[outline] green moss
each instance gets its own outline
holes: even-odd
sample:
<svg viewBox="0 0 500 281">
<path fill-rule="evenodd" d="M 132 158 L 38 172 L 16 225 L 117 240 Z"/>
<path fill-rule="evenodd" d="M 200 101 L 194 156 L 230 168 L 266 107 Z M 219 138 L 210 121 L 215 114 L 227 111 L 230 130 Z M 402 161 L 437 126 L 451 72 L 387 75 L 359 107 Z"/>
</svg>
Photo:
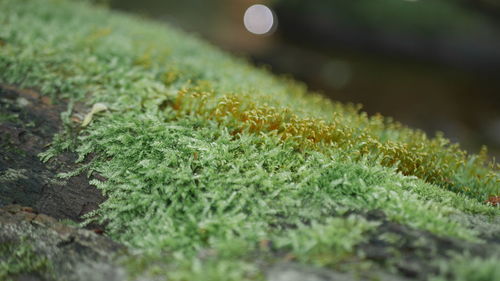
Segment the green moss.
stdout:
<svg viewBox="0 0 500 281">
<path fill-rule="evenodd" d="M 6 43 L 0 50 L 0 83 L 36 88 L 55 99 L 69 98 L 70 107 L 62 116 L 66 129 L 55 137 L 52 147 L 41 155 L 44 161 L 66 150 L 77 152 L 83 167 L 60 176 L 69 177 L 77 173 L 97 171 L 106 181 L 92 181 L 109 199 L 87 218 L 106 222 L 109 235 L 139 252 L 140 258 L 129 262 L 131 268 L 168 276 L 169 280 L 258 280 L 263 278 L 260 261 L 271 263 L 284 257 L 262 250 L 263 241 L 269 241 L 278 253 L 294 255 L 301 262 L 333 266 L 342 262 L 344 257 L 363 257 L 355 250 L 376 223 L 344 217 L 346 211 L 382 210 L 391 221 L 441 236 L 477 242 L 482 242 L 475 228 L 461 218 L 474 214 L 497 217 L 500 209 L 483 203 L 485 197 L 500 191 L 498 169 L 493 163 L 487 164 L 485 151 L 477 155 L 470 155 L 443 137 L 429 138 L 423 133 L 379 116 L 369 117 L 356 106 L 331 102 L 308 91 L 303 84 L 278 77 L 220 52 L 213 47 L 170 27 L 90 6 L 80 1 L 24 0 L 5 0 L 0 3 L 0 36 Z M 94 116 L 90 124 L 84 128 L 71 121 L 72 102 L 86 101 L 89 108 L 96 102 L 104 103 L 110 109 Z M 338 238 L 325 238 L 321 232 Z"/>
<path fill-rule="evenodd" d="M 158 106 L 164 109 L 166 99 L 175 99 L 174 107 L 186 114 L 214 112 L 217 118 L 240 125 L 238 129 L 247 128 L 256 132 L 271 131 L 285 138 L 293 138 L 301 147 L 321 146 L 321 150 L 328 153 L 333 149 L 349 150 L 352 158 L 367 155 L 384 166 L 395 167 L 405 175 L 414 175 L 429 182 L 483 201 L 490 195 L 499 194 L 500 180 L 494 163 L 487 163 L 486 153 L 468 156 L 464 151 L 441 136 L 431 139 L 419 130 L 411 130 L 391 120 L 377 116 L 371 117 L 359 112 L 359 107 L 331 102 L 319 96 L 307 92 L 306 88 L 297 82 L 274 77 L 264 70 L 257 70 L 246 63 L 227 56 L 205 44 L 164 26 L 138 20 L 132 25 L 128 17 L 117 15 L 110 16 L 108 11 L 89 7 L 83 4 L 60 1 L 55 12 L 40 2 L 29 1 L 21 6 L 10 0 L 5 2 L 2 20 L 8 23 L 0 34 L 9 44 L 0 49 L 0 66 L 4 71 L 0 78 L 5 83 L 40 88 L 43 93 L 56 97 L 82 98 L 91 92 L 95 101 L 108 102 L 119 111 L 129 108 Z M 186 102 L 188 97 L 194 97 L 198 105 L 194 113 Z M 206 105 L 199 103 L 199 97 L 210 93 L 211 99 Z M 27 8 L 34 17 L 13 17 L 18 12 L 23 13 Z M 78 16 L 69 19 L 67 15 L 78 10 Z M 27 30 L 19 34 L 18 29 Z"/>
<path fill-rule="evenodd" d="M 10 113 L 4 113 L 0 112 L 0 123 L 5 122 L 14 122 L 12 121 L 16 122 L 19 117 L 18 118 L 18 114 Z"/>
<path fill-rule="evenodd" d="M 70 219 L 63 219 L 59 221 L 61 223 L 71 227 L 79 227 L 80 225 L 81 224 L 77 222 Z"/>
<path fill-rule="evenodd" d="M 314 221 L 310 226 L 300 225 L 297 229 L 287 232 L 285 236 L 277 239 L 277 244 L 282 247 L 291 247 L 294 255 L 304 262 L 315 263 L 319 265 L 334 265 L 352 254 L 357 244 L 364 241 L 364 237 L 366 232 L 375 228 L 378 223 L 369 222 L 361 218 L 354 216 L 350 216 L 346 218 L 328 218 L 322 225 Z"/>
<path fill-rule="evenodd" d="M 16 170 L 14 169 L 7 169 L 0 174 L 0 182 L 4 182 L 15 181 L 22 179 L 28 179 L 28 177 L 26 174 L 27 170 L 25 169 Z"/>
<path fill-rule="evenodd" d="M 332 265 L 351 255 L 357 255 L 354 247 L 365 239 L 362 231 L 370 225 L 355 221 L 341 228 L 345 220 L 331 217 L 341 215 L 347 210 L 382 209 L 392 220 L 441 235 L 477 241 L 474 232 L 448 218 L 448 215 L 461 212 L 448 205 L 426 200 L 411 191 L 415 189 L 434 189 L 446 196 L 454 194 L 414 179 L 395 174 L 389 169 L 356 162 L 338 161 L 316 152 L 298 153 L 291 144 L 282 144 L 278 138 L 263 138 L 247 133 L 234 138 L 227 130 L 220 130 L 217 124 L 202 119 L 186 118 L 165 125 L 162 120 L 146 115 L 136 121 L 125 114 L 99 120 L 93 124 L 88 135 L 80 137 L 83 144 L 77 151 L 83 156 L 91 152 L 110 160 L 97 159 L 90 169 L 99 171 L 108 180 L 92 182 L 109 197 L 96 213 L 102 221 L 108 221 L 107 232 L 113 237 L 134 248 L 163 253 L 162 259 L 171 261 L 164 272 L 174 280 L 184 280 L 172 277 L 195 272 L 192 266 L 199 264 L 195 271 L 212 271 L 214 264 L 226 269 L 237 268 L 243 276 L 256 270 L 252 261 L 261 241 L 269 240 L 282 252 L 293 254 L 301 261 Z M 303 245 L 291 246 L 295 240 L 315 244 L 330 254 L 308 252 Z M 325 240 L 323 235 L 313 236 L 324 230 L 340 234 L 329 237 L 336 240 Z M 472 201 L 468 204 L 479 209 L 488 207 Z M 209 259 L 199 257 L 207 252 L 212 253 Z M 300 231 L 294 229 L 301 224 Z M 308 230 L 309 223 L 314 227 Z"/>
<path fill-rule="evenodd" d="M 23 274 L 33 274 L 39 276 L 50 277 L 52 273 L 52 265 L 45 257 L 38 255 L 27 241 L 22 240 L 19 242 L 2 242 L 0 245 L 0 280 L 13 280 L 15 276 Z"/>
<path fill-rule="evenodd" d="M 464 254 L 462 255 L 457 255 L 450 260 L 452 261 L 442 261 L 440 265 L 441 269 L 441 274 L 430 279 L 432 281 L 495 281 L 500 280 L 500 257 L 495 256 L 484 258 L 470 256 L 469 254 Z"/>
</svg>

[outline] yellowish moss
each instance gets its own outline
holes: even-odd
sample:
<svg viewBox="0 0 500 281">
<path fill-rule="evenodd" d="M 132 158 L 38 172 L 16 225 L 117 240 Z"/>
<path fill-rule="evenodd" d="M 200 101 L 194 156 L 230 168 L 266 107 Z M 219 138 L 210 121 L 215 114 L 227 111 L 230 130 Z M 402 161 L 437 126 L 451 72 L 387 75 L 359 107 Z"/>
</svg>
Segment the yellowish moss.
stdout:
<svg viewBox="0 0 500 281">
<path fill-rule="evenodd" d="M 484 201 L 489 195 L 498 194 L 500 181 L 495 171 L 495 162 L 488 162 L 487 151 L 484 147 L 477 156 L 468 156 L 466 152 L 439 134 L 430 140 L 422 131 L 409 129 L 378 114 L 370 118 L 362 114 L 358 115 L 358 120 L 346 122 L 347 117 L 341 112 L 334 112 L 331 121 L 312 117 L 300 117 L 290 108 L 256 104 L 249 96 L 231 94 L 218 97 L 205 85 L 202 92 L 199 86 L 181 89 L 176 96 L 172 108 L 182 115 L 189 114 L 201 115 L 217 121 L 222 124 L 234 126 L 233 134 L 246 130 L 256 134 L 269 133 L 278 135 L 283 141 L 294 140 L 300 150 L 312 149 L 327 153 L 332 149 L 341 149 L 349 151 L 354 159 L 361 159 L 365 157 L 376 159 L 385 167 L 396 167 L 398 171 L 407 176 L 415 176 L 427 181 Z M 384 132 L 399 131 L 404 132 L 404 139 L 383 139 Z M 462 182 L 456 177 L 459 172 L 468 174 L 474 181 Z M 470 167 L 470 169 L 463 171 L 464 167 Z"/>
</svg>

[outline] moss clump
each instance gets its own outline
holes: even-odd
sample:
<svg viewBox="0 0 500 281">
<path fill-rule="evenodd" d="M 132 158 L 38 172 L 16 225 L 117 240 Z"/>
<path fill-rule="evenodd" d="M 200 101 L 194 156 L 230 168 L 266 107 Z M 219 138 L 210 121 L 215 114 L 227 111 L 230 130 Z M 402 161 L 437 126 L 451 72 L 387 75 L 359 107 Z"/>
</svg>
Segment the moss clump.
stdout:
<svg viewBox="0 0 500 281">
<path fill-rule="evenodd" d="M 0 280 L 14 280 L 13 278 L 19 275 L 26 274 L 34 274 L 38 276 L 50 277 L 52 273 L 52 266 L 49 260 L 45 257 L 38 255 L 27 241 L 22 240 L 19 242 L 2 242 L 0 245 Z"/>
<path fill-rule="evenodd" d="M 291 257 L 301 262 L 333 267 L 364 257 L 357 247 L 376 226 L 378 222 L 347 216 L 349 212 L 382 211 L 391 221 L 435 235 L 480 243 L 482 238 L 464 217 L 477 214 L 498 217 L 500 209 L 483 203 L 488 195 L 500 193 L 498 166 L 487 164 L 485 151 L 477 155 L 469 155 L 443 137 L 429 138 L 422 132 L 410 129 L 381 116 L 369 117 L 356 106 L 331 102 L 308 91 L 303 85 L 271 74 L 222 53 L 209 45 L 166 26 L 97 8 L 79 1 L 25 0 L 5 0 L 0 3 L 0 36 L 6 43 L 0 49 L 0 83 L 36 88 L 56 99 L 66 98 L 73 102 L 104 103 L 109 110 L 93 116 L 91 123 L 84 128 L 70 120 L 71 108 L 63 115 L 66 130 L 55 138 L 52 148 L 42 155 L 44 161 L 64 150 L 76 151 L 81 163 L 91 154 L 93 159 L 66 177 L 84 171 L 96 171 L 108 180 L 92 182 L 110 198 L 87 217 L 108 222 L 107 231 L 111 237 L 137 250 L 141 258 L 131 262 L 131 267 L 166 276 L 171 280 L 259 280 L 263 278 L 262 263 L 268 264 Z"/>
<path fill-rule="evenodd" d="M 395 167 L 405 175 L 413 175 L 451 190 L 484 201 L 490 194 L 498 194 L 500 181 L 493 162 L 488 163 L 487 151 L 484 146 L 479 155 L 468 156 L 457 144 L 452 144 L 440 134 L 430 140 L 423 132 L 406 128 L 400 124 L 378 115 L 369 118 L 364 114 L 358 114 L 358 108 L 348 107 L 344 108 L 345 113 L 339 114 L 335 110 L 331 120 L 320 118 L 300 117 L 288 108 L 278 108 L 266 105 L 259 105 L 251 101 L 251 97 L 242 98 L 235 95 L 224 96 L 217 100 L 211 99 L 212 94 L 200 91 L 198 87 L 180 90 L 172 107 L 186 114 L 200 114 L 206 118 L 211 118 L 220 122 L 229 123 L 236 127 L 236 132 L 247 130 L 254 133 L 267 132 L 277 134 L 282 140 L 293 139 L 301 149 L 315 149 L 328 154 L 334 149 L 349 150 L 351 158 L 360 159 L 366 156 L 384 166 Z"/>
<path fill-rule="evenodd" d="M 500 259 L 498 256 L 487 257 L 487 258 L 474 257 L 467 253 L 463 255 L 458 255 L 452 258 L 451 261 L 441 262 L 440 266 L 442 271 L 440 275 L 431 278 L 430 281 L 444 281 L 448 280 L 461 281 L 481 281 L 500 280 Z"/>
<path fill-rule="evenodd" d="M 324 266 L 333 266 L 352 255 L 356 245 L 364 240 L 365 232 L 375 229 L 378 224 L 373 222 L 369 222 L 362 218 L 355 216 L 350 216 L 346 218 L 327 218 L 324 223 L 320 224 L 315 221 L 310 225 L 301 225 L 295 230 L 290 231 L 283 237 L 278 238 L 277 245 L 284 247 L 291 247 L 294 255 L 304 262 L 314 263 Z"/>
</svg>

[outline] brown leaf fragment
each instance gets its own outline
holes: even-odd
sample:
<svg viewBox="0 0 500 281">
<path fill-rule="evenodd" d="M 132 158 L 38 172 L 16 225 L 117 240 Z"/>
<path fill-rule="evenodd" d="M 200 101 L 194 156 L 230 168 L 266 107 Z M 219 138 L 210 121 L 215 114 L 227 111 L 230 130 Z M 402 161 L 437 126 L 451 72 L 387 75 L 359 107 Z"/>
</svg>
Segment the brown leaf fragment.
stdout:
<svg viewBox="0 0 500 281">
<path fill-rule="evenodd" d="M 496 206 L 500 205 L 500 196 L 491 196 L 484 202 L 490 204 L 494 206 Z"/>
</svg>

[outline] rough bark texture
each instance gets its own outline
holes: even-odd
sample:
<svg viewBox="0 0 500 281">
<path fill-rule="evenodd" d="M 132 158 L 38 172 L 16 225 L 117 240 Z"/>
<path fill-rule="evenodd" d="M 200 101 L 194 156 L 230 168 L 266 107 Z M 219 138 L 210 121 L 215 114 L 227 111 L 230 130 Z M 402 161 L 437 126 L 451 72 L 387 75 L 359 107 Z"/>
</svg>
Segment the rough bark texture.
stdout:
<svg viewBox="0 0 500 281">
<path fill-rule="evenodd" d="M 23 90 L 0 84 L 0 244 L 21 247 L 26 246 L 33 250 L 36 256 L 48 258 L 51 269 L 40 272 L 29 272 L 8 276 L 14 280 L 117 280 L 126 280 L 126 271 L 120 266 L 113 263 L 112 258 L 127 251 L 125 247 L 101 235 L 104 226 L 93 224 L 87 226 L 90 230 L 68 225 L 61 222 L 62 219 L 78 222 L 82 222 L 82 215 L 97 208 L 105 199 L 97 189 L 89 184 L 89 178 L 83 174 L 64 180 L 56 176 L 62 172 L 67 172 L 75 169 L 75 154 L 66 153 L 45 163 L 39 160 L 38 154 L 46 149 L 56 133 L 60 132 L 62 128 L 60 114 L 67 109 L 64 103 L 54 104 L 47 97 L 43 97 L 33 90 Z M 0 262 L 13 255 L 12 249 L 8 247 L 0 250 Z"/>
<path fill-rule="evenodd" d="M 10 205 L 0 208 L 0 244 L 11 244 L 21 247 L 26 244 L 33 250 L 36 256 L 42 256 L 50 260 L 50 266 L 41 272 L 28 272 L 10 277 L 15 280 L 99 280 L 124 280 L 126 276 L 125 270 L 112 262 L 112 258 L 125 251 L 125 247 L 91 231 L 66 225 L 51 217 L 43 214 L 38 214 L 28 207 L 22 207 L 18 205 Z M 1 257 L 10 253 L 0 253 Z"/>
<path fill-rule="evenodd" d="M 105 199 L 95 187 L 89 185 L 87 176 L 83 174 L 63 180 L 56 176 L 60 173 L 75 169 L 75 155 L 71 153 L 66 153 L 46 163 L 40 161 L 38 154 L 46 149 L 55 134 L 61 131 L 62 127 L 60 113 L 66 110 L 66 104 L 52 104 L 51 100 L 31 90 L 20 90 L 0 84 L 0 116 L 4 117 L 0 121 L 0 206 L 11 204 L 18 204 L 31 207 L 35 210 L 58 219 L 69 219 L 80 222 L 82 215 L 95 209 Z"/>
</svg>

